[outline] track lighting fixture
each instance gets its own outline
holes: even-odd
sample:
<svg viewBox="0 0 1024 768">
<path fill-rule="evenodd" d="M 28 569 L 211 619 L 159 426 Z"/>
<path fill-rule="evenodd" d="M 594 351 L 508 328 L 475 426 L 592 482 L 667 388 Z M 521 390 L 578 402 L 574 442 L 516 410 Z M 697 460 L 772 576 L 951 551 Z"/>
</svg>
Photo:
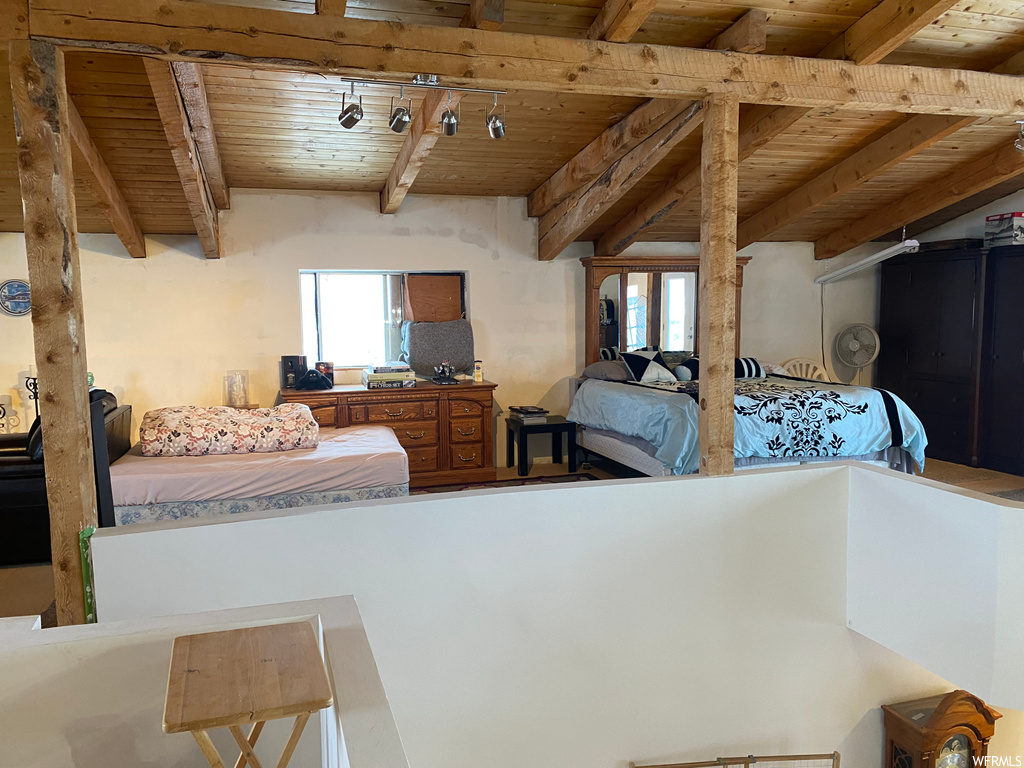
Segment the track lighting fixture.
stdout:
<svg viewBox="0 0 1024 768">
<path fill-rule="evenodd" d="M 1019 120 L 1015 122 L 1019 125 L 1019 132 L 1014 142 L 1014 146 L 1017 151 L 1024 153 L 1024 120 Z"/>
<path fill-rule="evenodd" d="M 485 121 L 489 135 L 493 139 L 499 139 L 503 137 L 505 133 L 505 109 L 503 105 L 502 115 L 498 115 L 495 111 L 497 107 L 497 94 L 494 94 L 494 105 L 486 117 Z"/>
<path fill-rule="evenodd" d="M 404 86 L 400 86 L 399 104 L 398 108 L 394 106 L 394 99 L 392 96 L 391 103 L 392 109 L 389 121 L 389 127 L 391 131 L 400 134 L 404 132 L 411 122 L 411 110 L 412 106 L 411 97 L 408 101 L 408 107 L 401 106 L 401 103 L 404 97 Z"/>
<path fill-rule="evenodd" d="M 358 104 L 354 101 L 346 106 L 345 101 L 346 94 L 343 94 L 343 98 L 342 111 L 339 115 L 339 122 L 343 128 L 350 129 L 356 126 L 364 117 L 360 93 Z M 354 89 L 354 81 L 351 85 L 351 95 L 355 98 Z"/>
<path fill-rule="evenodd" d="M 448 90 L 448 108 L 442 113 L 440 122 L 442 134 L 446 136 L 453 136 L 457 133 L 459 121 L 459 117 L 451 107 L 451 101 L 452 91 Z"/>
</svg>

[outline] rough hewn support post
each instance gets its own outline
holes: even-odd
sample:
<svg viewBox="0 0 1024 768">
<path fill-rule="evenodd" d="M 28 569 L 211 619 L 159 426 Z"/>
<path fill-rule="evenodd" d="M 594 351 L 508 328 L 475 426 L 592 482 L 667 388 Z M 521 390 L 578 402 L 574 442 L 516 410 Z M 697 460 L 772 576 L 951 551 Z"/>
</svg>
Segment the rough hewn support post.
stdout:
<svg viewBox="0 0 1024 768">
<path fill-rule="evenodd" d="M 44 451 L 57 617 L 60 624 L 85 623 L 84 593 L 79 552 L 79 531 L 97 522 L 96 493 L 93 470 L 84 329 L 71 150 L 63 53 L 50 43 L 20 40 L 10 42 L 10 68 L 18 146 L 18 165 L 24 208 L 24 226 L 32 300 L 32 315 Z"/>
<path fill-rule="evenodd" d="M 700 473 L 712 475 L 732 474 L 734 465 L 734 360 L 736 324 L 736 256 L 739 101 L 733 96 L 712 95 L 706 98 L 701 165 L 702 194 L 701 207 L 701 247 L 699 273 L 699 316 L 700 320 L 699 405 Z"/>
</svg>

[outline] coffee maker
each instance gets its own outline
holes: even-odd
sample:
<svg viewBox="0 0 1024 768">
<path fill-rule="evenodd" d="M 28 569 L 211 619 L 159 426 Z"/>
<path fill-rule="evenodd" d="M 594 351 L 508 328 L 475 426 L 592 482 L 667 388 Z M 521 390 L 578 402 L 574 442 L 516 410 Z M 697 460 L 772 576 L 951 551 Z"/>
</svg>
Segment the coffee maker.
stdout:
<svg viewBox="0 0 1024 768">
<path fill-rule="evenodd" d="M 280 370 L 281 389 L 290 389 L 295 387 L 295 383 L 307 372 L 307 356 L 286 355 L 281 357 Z"/>
</svg>

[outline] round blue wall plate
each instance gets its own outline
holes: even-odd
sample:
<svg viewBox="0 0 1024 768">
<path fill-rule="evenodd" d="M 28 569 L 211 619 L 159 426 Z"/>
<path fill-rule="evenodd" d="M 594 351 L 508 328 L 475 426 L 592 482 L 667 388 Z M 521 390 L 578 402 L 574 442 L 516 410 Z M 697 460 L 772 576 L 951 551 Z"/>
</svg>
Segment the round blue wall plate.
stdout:
<svg viewBox="0 0 1024 768">
<path fill-rule="evenodd" d="M 29 314 L 31 309 L 29 284 L 25 281 L 20 279 L 11 279 L 0 283 L 0 311 L 11 316 L 23 316 Z"/>
</svg>

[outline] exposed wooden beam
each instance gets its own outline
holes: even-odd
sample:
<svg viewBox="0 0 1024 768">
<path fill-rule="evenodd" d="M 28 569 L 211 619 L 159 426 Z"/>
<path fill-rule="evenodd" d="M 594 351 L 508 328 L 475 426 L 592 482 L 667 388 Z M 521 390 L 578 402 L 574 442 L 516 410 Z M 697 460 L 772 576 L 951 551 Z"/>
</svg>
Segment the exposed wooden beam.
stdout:
<svg viewBox="0 0 1024 768">
<path fill-rule="evenodd" d="M 504 21 L 505 5 L 504 0 L 471 0 L 460 26 L 489 30 L 496 30 L 500 29 Z"/>
<path fill-rule="evenodd" d="M 432 149 L 441 135 L 440 124 L 441 114 L 448 108 L 449 102 L 448 92 L 433 90 L 428 93 L 414 118 L 380 195 L 380 211 L 385 214 L 396 213 Z M 463 95 L 458 91 L 451 93 L 451 106 L 455 108 Z"/>
<path fill-rule="evenodd" d="M 699 159 L 692 158 L 679 167 L 677 171 L 652 194 L 605 232 L 596 243 L 595 250 L 596 255 L 614 255 L 620 253 L 637 239 L 642 232 L 668 216 L 676 207 L 698 193 L 701 188 L 701 168 Z M 806 114 L 808 110 L 786 109 L 758 106 L 747 110 L 742 117 L 738 143 L 738 161 L 743 161 Z"/>
<path fill-rule="evenodd" d="M 158 110 L 204 255 L 208 258 L 220 258 L 220 242 L 218 216 L 214 201 L 199 160 L 199 153 L 192 135 L 174 73 L 169 62 L 146 58 L 144 63 Z"/>
<path fill-rule="evenodd" d="M 657 5 L 657 0 L 606 0 L 588 31 L 587 38 L 594 40 L 604 40 L 612 42 L 628 42 L 639 29 Z"/>
<path fill-rule="evenodd" d="M 614 163 L 594 181 L 578 189 L 540 219 L 538 231 L 539 236 L 538 257 L 542 260 L 553 259 L 582 233 L 594 221 L 659 163 L 677 144 L 691 134 L 701 123 L 703 112 L 703 102 L 694 102 L 652 135 Z"/>
<path fill-rule="evenodd" d="M 735 97 L 712 95 L 706 101 L 701 158 L 701 240 L 699 274 L 698 311 L 700 330 L 698 426 L 700 453 L 700 473 L 710 475 L 732 474 L 734 467 L 734 429 L 735 383 L 734 374 L 736 315 L 736 235 L 738 192 L 738 158 L 739 102 Z"/>
<path fill-rule="evenodd" d="M 1014 149 L 1012 142 L 1008 140 L 1003 148 L 956 167 L 940 178 L 922 186 L 892 203 L 882 207 L 815 242 L 815 258 L 824 259 L 838 255 L 896 229 L 906 223 L 927 215 L 1009 179 L 1024 174 L 1024 155 Z"/>
<path fill-rule="evenodd" d="M 847 51 L 846 40 L 856 41 L 857 63 L 864 65 L 873 65 L 916 31 L 934 20 L 952 4 L 948 1 L 899 3 L 884 0 L 874 10 L 857 21 L 818 55 L 822 59 L 842 59 Z M 620 253 L 640 236 L 644 230 L 661 220 L 699 188 L 699 168 L 697 159 L 693 158 L 681 166 L 675 175 L 648 198 L 609 228 L 596 245 L 596 254 L 611 255 Z M 741 162 L 810 112 L 807 108 L 763 105 L 754 108 L 743 115 L 739 143 L 739 158 Z M 863 71 L 859 67 L 852 72 Z"/>
<path fill-rule="evenodd" d="M 378 77 L 407 77 L 424 72 L 438 73 L 445 85 L 683 99 L 702 98 L 710 92 L 735 94 L 742 102 L 857 110 L 1006 116 L 1024 114 L 1024 104 L 1018 79 L 986 73 L 908 66 L 856 67 L 846 62 L 633 44 L 614 45 L 599 41 L 331 17 L 243 8 L 181 0 L 91 0 L 87 14 L 81 12 L 80 0 L 30 0 L 30 29 L 32 36 L 72 47 L 120 51 L 201 62 L 217 59 L 243 67 L 324 72 L 364 79 L 372 72 Z"/>
<path fill-rule="evenodd" d="M 318 15 L 344 16 L 346 9 L 346 0 L 315 0 L 315 13 Z"/>
<path fill-rule="evenodd" d="M 767 22 L 767 12 L 761 9 L 751 9 L 735 23 L 712 40 L 705 48 L 713 50 L 728 50 L 749 53 L 757 53 L 764 50 L 766 46 Z"/>
<path fill-rule="evenodd" d="M 642 104 L 624 118 L 604 131 L 535 190 L 528 198 L 528 215 L 541 217 L 581 186 L 590 183 L 604 172 L 609 166 L 687 107 L 690 102 L 653 99 Z"/>
<path fill-rule="evenodd" d="M 68 121 L 71 137 L 84 161 L 84 167 L 75 167 L 79 177 L 92 191 L 104 215 L 132 258 L 145 258 L 146 252 L 144 236 L 131 211 L 123 195 L 91 137 L 73 101 L 68 99 Z"/>
<path fill-rule="evenodd" d="M 13 39 L 9 44 L 10 69 L 18 147 L 18 167 L 23 200 L 25 241 L 32 298 L 32 322 L 43 441 L 46 449 L 45 470 L 57 618 L 60 624 L 85 623 L 85 598 L 79 544 L 79 531 L 97 522 L 97 498 L 94 474 L 80 269 L 63 51 L 48 43 Z"/>
<path fill-rule="evenodd" d="M 959 1 L 957 0 L 883 0 L 850 28 L 840 35 L 819 55 L 824 58 L 844 59 L 861 64 L 873 64 L 878 62 L 924 28 L 932 23 Z"/>
<path fill-rule="evenodd" d="M 917 115 L 911 117 L 896 128 L 810 180 L 788 194 L 743 221 L 738 230 L 738 247 L 743 248 L 760 240 L 839 196 L 847 193 L 899 163 L 972 123 L 975 119 L 955 116 Z"/>
<path fill-rule="evenodd" d="M 28 0 L 0 0 L 0 43 L 6 44 L 7 40 L 22 39 L 27 39 L 29 34 Z"/>
<path fill-rule="evenodd" d="M 216 207 L 221 210 L 230 208 L 229 186 L 224 173 L 208 103 L 205 85 L 200 66 L 192 62 L 174 62 L 172 66 L 204 174 L 210 189 Z"/>
</svg>

